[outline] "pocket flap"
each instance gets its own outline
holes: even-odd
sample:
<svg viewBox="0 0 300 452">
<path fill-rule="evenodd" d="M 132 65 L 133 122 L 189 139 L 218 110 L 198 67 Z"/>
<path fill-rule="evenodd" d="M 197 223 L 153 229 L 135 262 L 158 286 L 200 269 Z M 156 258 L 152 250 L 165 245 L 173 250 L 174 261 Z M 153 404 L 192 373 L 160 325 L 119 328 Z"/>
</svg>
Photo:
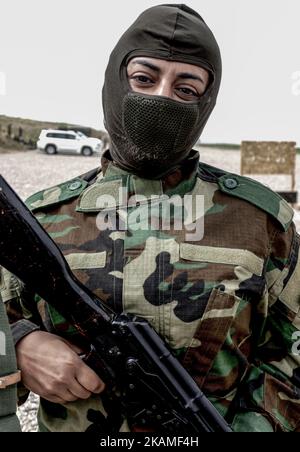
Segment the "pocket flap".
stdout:
<svg viewBox="0 0 300 452">
<path fill-rule="evenodd" d="M 180 256 L 182 259 L 200 262 L 214 263 L 221 264 L 225 264 L 244 267 L 252 273 L 258 276 L 262 275 L 264 265 L 264 261 L 249 250 L 215 247 L 207 246 L 202 246 L 186 243 L 180 243 Z"/>
<path fill-rule="evenodd" d="M 66 259 L 72 270 L 87 269 L 104 268 L 106 264 L 106 251 L 96 253 L 73 253 L 65 256 Z"/>
</svg>

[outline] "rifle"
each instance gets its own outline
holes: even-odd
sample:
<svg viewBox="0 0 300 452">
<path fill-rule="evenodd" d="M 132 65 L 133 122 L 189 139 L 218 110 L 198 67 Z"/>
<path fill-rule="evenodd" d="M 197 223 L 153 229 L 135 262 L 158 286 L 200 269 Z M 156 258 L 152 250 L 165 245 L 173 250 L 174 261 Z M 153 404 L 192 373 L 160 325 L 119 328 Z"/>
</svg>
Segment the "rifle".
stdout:
<svg viewBox="0 0 300 452">
<path fill-rule="evenodd" d="M 122 417 L 129 420 L 131 426 L 152 425 L 156 431 L 168 433 L 232 432 L 231 428 L 199 388 L 193 379 L 180 363 L 166 344 L 145 319 L 126 313 L 116 314 L 98 297 L 89 290 L 74 276 L 61 251 L 30 211 L 1 175 L 0 178 L 0 264 L 20 279 L 28 288 L 43 298 L 68 320 L 88 342 L 90 346 L 87 362 L 105 383 L 112 399 L 117 390 Z"/>
</svg>

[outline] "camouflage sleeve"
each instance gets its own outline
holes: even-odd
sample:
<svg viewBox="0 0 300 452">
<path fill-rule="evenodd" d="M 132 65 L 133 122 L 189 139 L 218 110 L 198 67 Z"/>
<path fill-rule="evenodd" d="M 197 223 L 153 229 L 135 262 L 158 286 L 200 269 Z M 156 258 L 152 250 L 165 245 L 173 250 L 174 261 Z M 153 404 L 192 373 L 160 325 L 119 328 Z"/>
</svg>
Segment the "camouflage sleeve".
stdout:
<svg viewBox="0 0 300 452">
<path fill-rule="evenodd" d="M 14 342 L 15 345 L 24 337 L 28 334 L 36 330 L 40 330 L 40 324 L 39 317 L 34 300 L 34 295 L 25 290 L 20 281 L 12 274 L 2 267 L 0 267 L 0 293 L 5 305 L 10 324 Z"/>
<path fill-rule="evenodd" d="M 253 331 L 260 337 L 254 358 L 254 364 L 240 390 L 239 413 L 234 420 L 234 426 L 237 431 L 300 431 L 300 262 L 299 247 L 300 239 L 293 224 L 287 233 L 277 232 L 274 236 L 271 251 L 266 270 L 267 282 L 266 296 L 268 300 L 268 312 L 261 311 L 261 315 L 265 318 L 263 331 L 256 332 L 253 324 Z M 251 406 L 255 407 L 253 411 L 242 408 Z"/>
</svg>

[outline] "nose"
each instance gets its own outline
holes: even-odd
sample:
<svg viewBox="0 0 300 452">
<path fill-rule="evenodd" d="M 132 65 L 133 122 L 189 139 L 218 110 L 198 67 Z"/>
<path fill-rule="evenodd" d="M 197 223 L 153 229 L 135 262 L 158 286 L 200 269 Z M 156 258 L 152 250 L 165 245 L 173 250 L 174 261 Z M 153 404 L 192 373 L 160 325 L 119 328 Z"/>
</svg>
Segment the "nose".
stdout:
<svg viewBox="0 0 300 452">
<path fill-rule="evenodd" d="M 162 96 L 172 98 L 172 89 L 171 85 L 169 81 L 165 79 L 161 79 L 160 81 L 155 88 L 154 94 L 158 96 Z"/>
</svg>

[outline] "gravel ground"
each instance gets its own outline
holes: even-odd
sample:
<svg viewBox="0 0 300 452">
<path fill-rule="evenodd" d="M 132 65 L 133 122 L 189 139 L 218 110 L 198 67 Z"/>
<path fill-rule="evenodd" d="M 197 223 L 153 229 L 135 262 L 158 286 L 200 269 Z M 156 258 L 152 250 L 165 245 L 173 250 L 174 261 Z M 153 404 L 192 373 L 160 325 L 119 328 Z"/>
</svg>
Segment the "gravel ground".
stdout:
<svg viewBox="0 0 300 452">
<path fill-rule="evenodd" d="M 37 191 L 51 186 L 83 173 L 97 166 L 100 160 L 99 157 L 90 157 L 59 155 L 53 156 L 49 156 L 37 151 L 29 151 L 25 152 L 20 152 L 0 154 L 0 170 L 3 175 L 19 194 L 23 199 Z M 239 173 L 240 167 L 240 152 L 227 150 L 225 151 L 209 148 L 200 148 L 201 160 L 209 164 L 234 172 Z M 290 181 L 288 176 L 261 176 L 256 178 L 263 183 L 268 185 L 275 190 L 288 190 Z M 300 154 L 297 157 L 297 189 L 300 190 Z"/>
<path fill-rule="evenodd" d="M 31 194 L 42 189 L 52 186 L 86 172 L 99 165 L 99 157 L 68 156 L 64 155 L 48 156 L 37 151 L 29 151 L 25 152 L 20 152 L 0 154 L 0 172 L 23 199 L 27 198 Z M 240 151 L 225 151 L 209 148 L 201 148 L 200 152 L 201 156 L 201 160 L 209 164 L 220 167 L 232 172 L 239 173 L 240 165 Z M 38 399 L 35 395 L 31 394 L 27 402 L 19 410 L 19 415 L 22 425 L 23 431 L 27 432 L 32 431 L 37 431 L 36 416 L 36 412 L 38 404 Z M 257 179 L 276 190 L 289 190 L 289 182 L 288 176 L 274 176 L 270 177 L 264 176 Z M 297 189 L 300 193 L 300 156 L 297 156 Z M 300 213 L 297 209 L 295 212 L 295 220 L 299 231 L 300 229 Z"/>
<path fill-rule="evenodd" d="M 99 157 L 93 157 L 71 156 L 63 155 L 49 156 L 37 151 L 29 151 L 0 155 L 0 172 L 12 186 L 19 195 L 24 199 L 35 192 L 45 188 L 50 187 L 84 173 L 99 165 Z"/>
</svg>

